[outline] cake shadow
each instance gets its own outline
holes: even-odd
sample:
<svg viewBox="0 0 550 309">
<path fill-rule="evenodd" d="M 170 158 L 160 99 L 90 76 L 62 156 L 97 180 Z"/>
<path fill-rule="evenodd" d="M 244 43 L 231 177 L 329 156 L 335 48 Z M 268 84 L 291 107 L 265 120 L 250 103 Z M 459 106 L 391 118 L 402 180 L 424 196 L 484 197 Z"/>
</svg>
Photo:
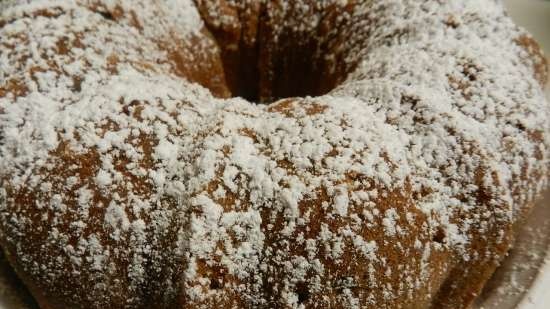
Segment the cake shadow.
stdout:
<svg viewBox="0 0 550 309">
<path fill-rule="evenodd" d="M 9 264 L 9 263 L 0 249 L 0 308 L 5 309 L 40 309 L 30 293 L 18 277 L 13 269 Z"/>
</svg>

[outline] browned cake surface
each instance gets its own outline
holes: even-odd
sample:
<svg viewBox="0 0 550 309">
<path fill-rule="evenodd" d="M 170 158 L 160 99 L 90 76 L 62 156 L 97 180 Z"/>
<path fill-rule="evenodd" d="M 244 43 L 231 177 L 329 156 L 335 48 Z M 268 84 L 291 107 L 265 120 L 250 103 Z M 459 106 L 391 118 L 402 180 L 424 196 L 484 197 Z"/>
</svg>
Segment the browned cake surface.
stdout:
<svg viewBox="0 0 550 309">
<path fill-rule="evenodd" d="M 548 77 L 545 58 L 530 36 L 513 24 L 497 1 L 230 0 L 65 0 L 9 1 L 0 3 L 0 243 L 8 259 L 42 308 L 435 308 L 465 308 L 473 301 L 513 243 L 514 231 L 549 181 L 550 107 L 541 89 Z"/>
</svg>

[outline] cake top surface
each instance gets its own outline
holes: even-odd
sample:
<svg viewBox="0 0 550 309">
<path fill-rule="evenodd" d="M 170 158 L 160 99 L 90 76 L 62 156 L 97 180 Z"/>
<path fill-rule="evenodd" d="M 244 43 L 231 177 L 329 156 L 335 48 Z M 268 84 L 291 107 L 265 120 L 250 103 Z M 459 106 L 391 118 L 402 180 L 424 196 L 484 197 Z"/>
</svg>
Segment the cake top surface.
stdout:
<svg viewBox="0 0 550 309">
<path fill-rule="evenodd" d="M 268 283 L 284 305 L 297 308 L 304 301 L 303 282 L 307 282 L 307 298 L 328 285 L 347 304 L 358 307 L 359 299 L 390 300 L 430 286 L 435 271 L 427 265 L 446 254 L 465 261 L 478 258 L 472 253 L 472 240 L 499 224 L 506 230 L 547 185 L 550 136 L 550 107 L 539 84 L 546 79 L 543 61 L 528 35 L 513 24 L 497 1 L 364 1 L 320 1 L 314 8 L 305 1 L 294 7 L 273 4 L 270 14 L 284 17 L 273 31 L 339 36 L 338 31 L 354 33 L 344 44 L 345 62 L 358 64 L 340 85 L 324 96 L 283 99 L 268 105 L 253 104 L 241 98 L 219 99 L 174 68 L 171 50 L 165 42 L 180 43 L 191 73 L 194 64 L 215 67 L 215 61 L 196 60 L 217 53 L 194 1 L 92 1 L 5 1 L 0 6 L 0 215 L 3 239 L 12 246 L 25 271 L 44 281 L 65 281 L 66 288 L 78 283 L 86 293 L 73 296 L 100 304 L 103 296 L 134 292 L 136 303 L 152 294 L 175 295 L 183 288 L 186 300 L 204 304 L 215 295 L 244 295 L 242 301 L 264 306 L 273 300 L 261 292 Z M 319 31 L 328 9 L 342 12 L 340 20 L 356 20 L 355 28 Z M 358 291 L 359 273 L 369 274 L 369 289 Z M 213 10 L 221 24 L 238 22 Z M 239 2 L 245 9 L 258 1 Z M 71 290 L 54 291 L 69 297 Z M 290 13 L 302 10 L 299 19 Z"/>
</svg>

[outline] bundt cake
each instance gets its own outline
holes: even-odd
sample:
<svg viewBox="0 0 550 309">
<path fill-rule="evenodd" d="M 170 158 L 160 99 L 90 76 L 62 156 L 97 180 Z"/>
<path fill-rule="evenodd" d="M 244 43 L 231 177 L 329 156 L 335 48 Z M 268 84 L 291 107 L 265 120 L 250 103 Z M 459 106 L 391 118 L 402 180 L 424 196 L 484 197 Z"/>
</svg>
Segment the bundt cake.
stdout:
<svg viewBox="0 0 550 309">
<path fill-rule="evenodd" d="M 460 309 L 470 305 L 513 244 L 515 231 L 548 183 L 550 164 L 550 106 L 543 96 L 548 66 L 536 42 L 510 20 L 499 0 L 93 0 L 7 0 L 0 3 L 0 244 L 10 263 L 43 309 L 84 308 L 347 308 Z"/>
</svg>

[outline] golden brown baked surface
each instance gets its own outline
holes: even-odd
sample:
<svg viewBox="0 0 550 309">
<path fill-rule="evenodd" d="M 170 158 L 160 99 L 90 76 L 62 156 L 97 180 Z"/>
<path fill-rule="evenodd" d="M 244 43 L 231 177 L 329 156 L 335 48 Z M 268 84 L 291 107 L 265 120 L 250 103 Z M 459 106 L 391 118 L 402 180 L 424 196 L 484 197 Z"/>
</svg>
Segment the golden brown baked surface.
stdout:
<svg viewBox="0 0 550 309">
<path fill-rule="evenodd" d="M 548 77 L 545 57 L 530 36 L 513 24 L 497 1 L 218 0 L 21 0 L 0 2 L 0 243 L 8 259 L 42 308 L 467 308 L 513 243 L 515 229 L 549 181 L 550 107 L 541 89 Z"/>
</svg>

